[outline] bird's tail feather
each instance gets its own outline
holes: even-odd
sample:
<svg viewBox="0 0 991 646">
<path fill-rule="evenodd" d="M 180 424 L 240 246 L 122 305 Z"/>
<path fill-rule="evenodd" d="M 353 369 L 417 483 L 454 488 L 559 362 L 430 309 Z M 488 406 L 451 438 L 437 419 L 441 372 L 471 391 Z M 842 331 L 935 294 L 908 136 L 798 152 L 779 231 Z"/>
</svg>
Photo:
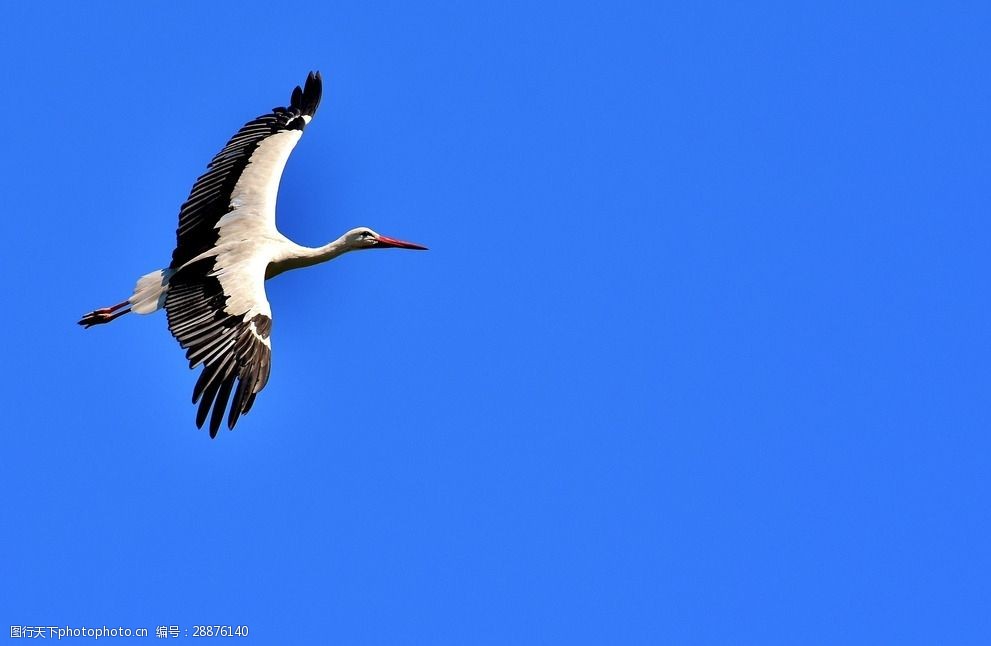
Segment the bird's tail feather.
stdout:
<svg viewBox="0 0 991 646">
<path fill-rule="evenodd" d="M 169 281 L 176 271 L 172 267 L 151 272 L 143 276 L 138 280 L 133 293 L 129 300 L 134 312 L 140 314 L 148 314 L 156 311 L 164 306 L 166 293 L 168 289 Z"/>
</svg>

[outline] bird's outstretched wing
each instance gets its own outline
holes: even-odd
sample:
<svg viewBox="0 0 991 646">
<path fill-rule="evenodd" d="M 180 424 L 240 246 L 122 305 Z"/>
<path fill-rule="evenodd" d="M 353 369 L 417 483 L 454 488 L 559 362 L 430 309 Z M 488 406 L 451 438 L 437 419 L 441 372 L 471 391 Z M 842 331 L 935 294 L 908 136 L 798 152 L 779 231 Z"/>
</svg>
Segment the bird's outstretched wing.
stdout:
<svg viewBox="0 0 991 646">
<path fill-rule="evenodd" d="M 194 388 L 193 403 L 199 403 L 196 421 L 200 428 L 210 415 L 210 435 L 216 437 L 229 401 L 228 428 L 233 428 L 239 416 L 249 411 L 256 396 L 267 383 L 271 364 L 271 310 L 263 288 L 269 259 L 265 252 L 266 237 L 276 233 L 274 212 L 280 178 L 288 157 L 320 103 L 323 85 L 319 73 L 310 73 L 303 88 L 295 87 L 289 106 L 278 108 L 245 124 L 210 162 L 207 172 L 197 179 L 186 202 L 181 207 L 165 307 L 170 331 L 185 350 L 192 369 L 203 363 L 204 368 Z"/>
<path fill-rule="evenodd" d="M 211 161 L 206 172 L 196 180 L 186 201 L 180 209 L 176 246 L 170 266 L 175 269 L 215 247 L 225 231 L 234 235 L 249 233 L 253 230 L 274 231 L 275 204 L 281 175 L 289 156 L 318 107 L 322 96 L 322 80 L 319 72 L 310 72 L 303 88 L 297 86 L 292 93 L 289 107 L 275 107 L 271 112 L 246 123 Z"/>
<path fill-rule="evenodd" d="M 271 310 L 264 291 L 266 262 L 247 260 L 225 267 L 217 267 L 217 258 L 210 257 L 191 263 L 172 277 L 166 297 L 165 307 L 170 331 L 185 350 L 191 369 L 203 364 L 204 368 L 194 388 L 193 403 L 199 402 L 196 423 L 201 428 L 212 408 L 209 427 L 211 437 L 215 437 L 221 425 L 226 407 L 233 391 L 227 423 L 232 430 L 239 416 L 249 411 L 258 392 L 263 389 L 269 378 L 271 362 Z"/>
</svg>

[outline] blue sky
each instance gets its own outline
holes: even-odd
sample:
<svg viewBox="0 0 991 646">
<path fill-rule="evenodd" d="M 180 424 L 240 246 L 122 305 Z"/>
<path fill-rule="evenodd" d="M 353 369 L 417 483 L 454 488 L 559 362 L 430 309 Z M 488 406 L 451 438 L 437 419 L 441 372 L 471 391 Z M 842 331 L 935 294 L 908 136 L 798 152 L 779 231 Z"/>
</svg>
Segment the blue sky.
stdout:
<svg viewBox="0 0 991 646">
<path fill-rule="evenodd" d="M 297 5 L 247 2 L 92 8 L 75 3 L 8 6 L 0 33 L 7 126 L 0 171 L 4 207 L 2 419 L 0 625 L 84 626 L 249 625 L 249 643 L 610 644 L 982 643 L 991 631 L 991 481 L 988 265 L 989 92 L 986 79 L 991 12 L 981 3 L 599 3 L 316 3 Z M 272 379 L 248 417 L 213 441 L 195 427 L 189 398 L 195 379 L 159 313 L 83 332 L 78 315 L 127 296 L 137 276 L 169 263 L 179 205 L 209 159 L 244 121 L 281 104 L 312 68 L 324 72 L 322 108 L 288 164 L 278 204 L 280 229 L 303 244 L 319 245 L 358 225 L 428 245 L 431 251 L 359 253 L 267 284 L 274 315 Z"/>
</svg>

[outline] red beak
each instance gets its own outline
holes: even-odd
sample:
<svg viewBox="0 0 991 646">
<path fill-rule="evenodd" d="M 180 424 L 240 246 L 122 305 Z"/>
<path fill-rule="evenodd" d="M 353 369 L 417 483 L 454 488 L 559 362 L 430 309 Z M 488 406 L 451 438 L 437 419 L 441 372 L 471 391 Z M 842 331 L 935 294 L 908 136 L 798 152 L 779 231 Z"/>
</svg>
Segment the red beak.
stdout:
<svg viewBox="0 0 991 646">
<path fill-rule="evenodd" d="M 396 239 L 381 235 L 379 235 L 377 239 L 378 243 L 377 247 L 388 247 L 409 249 L 418 250 L 427 250 L 427 247 L 417 244 Z"/>
</svg>

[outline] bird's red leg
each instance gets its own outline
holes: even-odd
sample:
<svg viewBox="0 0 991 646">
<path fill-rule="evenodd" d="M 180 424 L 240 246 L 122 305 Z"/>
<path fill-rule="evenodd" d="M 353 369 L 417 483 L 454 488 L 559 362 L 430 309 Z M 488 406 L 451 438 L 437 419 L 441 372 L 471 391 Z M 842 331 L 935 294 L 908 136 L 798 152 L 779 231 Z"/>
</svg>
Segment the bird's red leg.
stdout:
<svg viewBox="0 0 991 646">
<path fill-rule="evenodd" d="M 132 308 L 126 308 L 128 309 L 121 310 L 109 316 L 106 322 L 109 322 L 117 318 L 130 312 Z"/>
<path fill-rule="evenodd" d="M 101 315 L 105 314 L 109 314 L 129 304 L 129 301 L 124 301 L 112 306 L 94 310 L 93 314 L 97 314 Z"/>
<path fill-rule="evenodd" d="M 101 324 L 106 324 L 123 315 L 131 311 L 131 308 L 120 310 L 125 306 L 129 304 L 129 301 L 124 301 L 113 306 L 95 310 L 83 316 L 78 323 L 86 328 Z"/>
</svg>

